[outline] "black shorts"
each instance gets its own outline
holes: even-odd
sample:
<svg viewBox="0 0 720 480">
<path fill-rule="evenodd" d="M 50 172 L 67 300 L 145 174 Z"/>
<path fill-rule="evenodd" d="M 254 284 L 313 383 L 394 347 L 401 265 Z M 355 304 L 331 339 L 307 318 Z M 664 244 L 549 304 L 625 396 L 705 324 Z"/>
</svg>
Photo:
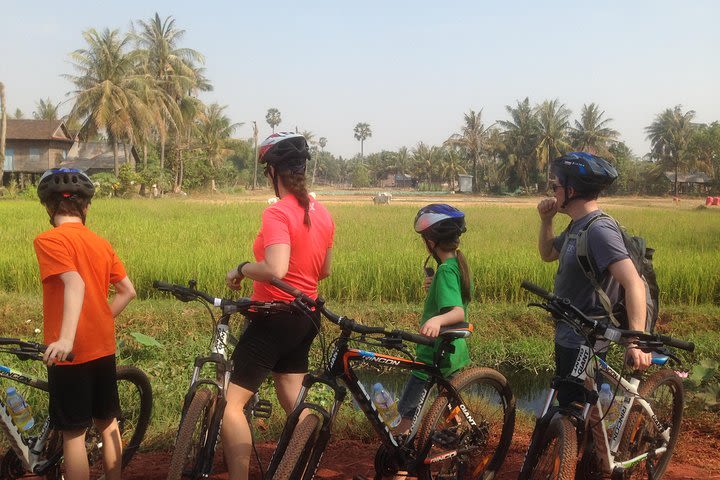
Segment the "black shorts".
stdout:
<svg viewBox="0 0 720 480">
<path fill-rule="evenodd" d="M 49 411 L 51 423 L 56 430 L 79 430 L 92 426 L 92 419 L 105 420 L 117 418 L 120 412 L 119 398 L 117 388 L 116 365 L 115 355 L 111 355 L 76 365 L 57 365 L 48 367 L 49 399 Z"/>
<path fill-rule="evenodd" d="M 310 348 L 318 330 L 316 324 L 305 315 L 282 312 L 253 319 L 241 337 L 232 355 L 233 363 L 232 383 L 251 391 L 256 392 L 270 372 L 281 373 L 306 373 L 308 369 L 308 357 Z"/>
</svg>

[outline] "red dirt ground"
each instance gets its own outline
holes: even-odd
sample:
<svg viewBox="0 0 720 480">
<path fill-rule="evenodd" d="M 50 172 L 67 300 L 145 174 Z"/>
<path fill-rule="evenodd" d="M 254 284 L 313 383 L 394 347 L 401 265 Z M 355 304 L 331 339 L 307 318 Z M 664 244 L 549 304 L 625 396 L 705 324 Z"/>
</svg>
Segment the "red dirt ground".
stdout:
<svg viewBox="0 0 720 480">
<path fill-rule="evenodd" d="M 689 422 L 685 419 L 679 443 L 664 479 L 669 480 L 704 479 L 720 479 L 720 425 L 706 422 Z M 350 440 L 335 440 L 324 454 L 316 478 L 328 480 L 350 480 L 354 475 L 361 474 L 373 478 L 373 459 L 376 448 L 374 444 Z M 147 480 L 164 479 L 167 472 L 170 454 L 165 452 L 140 453 L 131 463 L 122 478 L 129 480 Z M 501 480 L 515 479 L 519 471 L 529 439 L 529 435 L 516 433 L 508 456 L 497 478 Z M 258 450 L 264 467 L 269 461 L 274 444 L 270 443 L 258 444 Z M 216 459 L 213 479 L 227 479 L 226 470 L 219 454 Z M 254 458 L 250 479 L 257 480 L 262 479 Z"/>
</svg>

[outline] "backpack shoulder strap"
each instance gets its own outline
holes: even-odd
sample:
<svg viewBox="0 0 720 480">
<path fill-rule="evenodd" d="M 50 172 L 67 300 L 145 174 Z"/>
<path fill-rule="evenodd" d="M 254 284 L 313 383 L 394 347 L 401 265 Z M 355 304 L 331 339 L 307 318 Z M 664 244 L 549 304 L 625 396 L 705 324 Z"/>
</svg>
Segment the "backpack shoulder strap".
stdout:
<svg viewBox="0 0 720 480">
<path fill-rule="evenodd" d="M 584 273 L 594 288 L 603 307 L 613 323 L 618 325 L 619 323 L 613 314 L 613 306 L 608 296 L 599 283 L 600 271 L 599 273 L 595 262 L 588 253 L 588 248 L 587 233 L 594 223 L 601 218 L 609 218 L 616 222 L 612 217 L 604 213 L 595 216 L 586 223 L 580 230 L 577 235 L 576 242 L 576 258 Z"/>
</svg>

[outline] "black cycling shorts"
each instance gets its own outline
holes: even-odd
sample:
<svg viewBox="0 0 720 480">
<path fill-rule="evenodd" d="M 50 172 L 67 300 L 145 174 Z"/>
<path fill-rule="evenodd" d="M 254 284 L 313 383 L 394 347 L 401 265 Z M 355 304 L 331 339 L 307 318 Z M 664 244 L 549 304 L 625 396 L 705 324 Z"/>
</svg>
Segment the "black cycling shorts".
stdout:
<svg viewBox="0 0 720 480">
<path fill-rule="evenodd" d="M 306 316 L 287 312 L 279 312 L 252 320 L 241 337 L 232 355 L 233 362 L 232 383 L 255 393 L 270 372 L 281 373 L 306 373 L 308 369 L 308 357 L 310 348 L 318 330 L 316 324 Z"/>
<path fill-rule="evenodd" d="M 117 418 L 120 412 L 119 398 L 117 387 L 116 364 L 115 355 L 111 355 L 80 364 L 56 365 L 48 367 L 49 401 L 49 412 L 51 423 L 57 430 L 79 430 L 92 426 L 92 419 L 105 420 Z"/>
</svg>

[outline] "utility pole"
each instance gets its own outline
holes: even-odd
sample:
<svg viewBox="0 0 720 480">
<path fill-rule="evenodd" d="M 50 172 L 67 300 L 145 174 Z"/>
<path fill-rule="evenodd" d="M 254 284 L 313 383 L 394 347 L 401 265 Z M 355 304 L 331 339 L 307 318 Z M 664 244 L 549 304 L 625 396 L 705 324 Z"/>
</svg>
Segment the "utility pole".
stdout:
<svg viewBox="0 0 720 480">
<path fill-rule="evenodd" d="M 257 180 L 258 158 L 258 130 L 257 126 L 256 121 L 253 121 L 253 126 L 254 148 L 254 167 L 253 188 L 254 191 L 257 187 Z"/>
</svg>

